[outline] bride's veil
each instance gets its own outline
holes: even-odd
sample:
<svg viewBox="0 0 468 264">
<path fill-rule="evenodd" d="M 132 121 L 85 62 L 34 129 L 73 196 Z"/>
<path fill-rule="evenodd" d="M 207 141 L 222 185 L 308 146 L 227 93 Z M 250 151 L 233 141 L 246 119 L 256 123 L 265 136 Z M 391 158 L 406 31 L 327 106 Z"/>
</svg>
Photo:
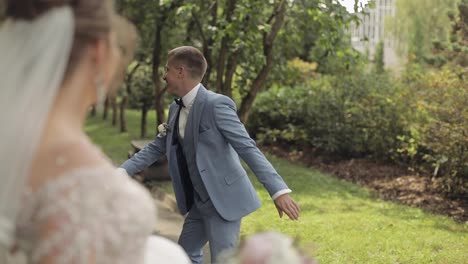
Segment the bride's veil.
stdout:
<svg viewBox="0 0 468 264">
<path fill-rule="evenodd" d="M 9 19 L 0 25 L 0 256 L 9 250 L 14 243 L 15 224 L 31 163 L 35 153 L 51 107 L 63 79 L 68 62 L 72 45 L 74 32 L 74 18 L 72 10 L 68 7 L 59 7 L 52 10 L 31 21 Z"/>
</svg>

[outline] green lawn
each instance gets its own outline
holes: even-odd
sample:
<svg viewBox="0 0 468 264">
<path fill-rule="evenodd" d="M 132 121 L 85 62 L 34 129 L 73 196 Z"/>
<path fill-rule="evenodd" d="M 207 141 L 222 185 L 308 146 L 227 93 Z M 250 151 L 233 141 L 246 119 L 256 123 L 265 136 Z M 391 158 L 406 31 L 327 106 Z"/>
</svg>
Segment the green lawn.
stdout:
<svg viewBox="0 0 468 264">
<path fill-rule="evenodd" d="M 293 196 L 302 208 L 301 220 L 294 222 L 279 218 L 275 208 L 267 193 L 257 181 L 253 180 L 264 205 L 261 208 L 243 220 L 241 232 L 242 236 L 265 230 L 276 230 L 296 237 L 302 246 L 307 248 L 322 263 L 457 263 L 468 263 L 468 224 L 458 224 L 447 217 L 429 214 L 418 209 L 386 202 L 377 198 L 369 191 L 353 184 L 342 181 L 314 170 L 273 157 L 267 156 L 294 192 Z M 86 124 L 86 131 L 91 137 L 116 164 L 123 162 L 130 147 L 130 140 L 139 138 L 140 114 L 134 111 L 127 111 L 129 133 L 119 134 L 116 128 L 112 127 L 109 121 L 103 121 L 99 118 L 90 118 Z M 149 135 L 154 134 L 155 117 L 153 110 L 149 115 Z M 166 183 L 166 189 L 171 187 Z"/>
<path fill-rule="evenodd" d="M 137 111 L 127 111 L 127 126 L 129 131 L 125 133 L 120 133 L 118 127 L 111 126 L 111 119 L 109 116 L 107 121 L 103 121 L 100 115 L 94 118 L 88 118 L 86 123 L 85 130 L 94 142 L 99 145 L 102 149 L 111 159 L 117 166 L 126 160 L 128 151 L 132 149 L 130 143 L 131 140 L 140 139 L 140 119 L 141 114 Z M 150 139 L 154 138 L 156 129 L 155 126 L 155 115 L 154 111 L 148 112 L 147 129 L 147 133 L 148 137 L 145 139 Z"/>
</svg>

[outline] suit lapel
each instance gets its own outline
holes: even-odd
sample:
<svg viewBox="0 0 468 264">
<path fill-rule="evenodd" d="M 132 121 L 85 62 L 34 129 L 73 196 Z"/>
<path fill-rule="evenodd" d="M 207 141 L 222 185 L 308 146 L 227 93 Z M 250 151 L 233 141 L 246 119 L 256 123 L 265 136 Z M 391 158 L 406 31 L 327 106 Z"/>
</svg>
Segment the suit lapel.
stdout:
<svg viewBox="0 0 468 264">
<path fill-rule="evenodd" d="M 169 128 L 167 132 L 166 139 L 166 149 L 167 155 L 169 158 L 172 145 L 173 143 L 174 145 L 173 138 L 173 133 L 177 132 L 175 125 L 177 117 L 178 109 L 178 105 L 174 103 L 172 104 L 171 104 L 169 112 L 168 123 L 167 123 Z"/>
<path fill-rule="evenodd" d="M 198 141 L 200 121 L 202 115 L 206 100 L 207 92 L 206 88 L 201 84 L 193 105 L 190 111 L 187 121 L 185 132 L 185 139 L 193 139 L 194 152 L 196 152 L 196 148 Z"/>
</svg>

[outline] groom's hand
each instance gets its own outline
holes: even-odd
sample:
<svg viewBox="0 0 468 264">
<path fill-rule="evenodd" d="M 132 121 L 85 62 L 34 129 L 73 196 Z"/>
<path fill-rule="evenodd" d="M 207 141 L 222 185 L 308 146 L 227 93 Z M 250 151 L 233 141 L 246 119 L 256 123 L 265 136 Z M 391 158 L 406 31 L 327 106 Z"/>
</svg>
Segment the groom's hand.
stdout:
<svg viewBox="0 0 468 264">
<path fill-rule="evenodd" d="M 282 218 L 283 214 L 283 212 L 286 213 L 291 220 L 298 220 L 300 212 L 300 208 L 296 202 L 288 195 L 290 194 L 283 194 L 274 200 L 275 205 L 278 211 L 280 218 Z"/>
</svg>

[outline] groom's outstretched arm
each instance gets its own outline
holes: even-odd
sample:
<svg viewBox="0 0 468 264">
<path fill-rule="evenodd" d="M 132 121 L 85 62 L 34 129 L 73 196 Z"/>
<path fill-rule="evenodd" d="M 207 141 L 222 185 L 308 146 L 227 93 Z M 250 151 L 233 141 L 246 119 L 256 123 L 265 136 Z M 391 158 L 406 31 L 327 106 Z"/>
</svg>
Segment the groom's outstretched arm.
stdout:
<svg viewBox="0 0 468 264">
<path fill-rule="evenodd" d="M 161 137 L 157 136 L 155 140 L 146 145 L 145 147 L 122 164 L 120 167 L 121 168 L 125 169 L 128 175 L 132 176 L 148 167 L 164 155 L 165 155 L 166 145 L 166 136 Z"/>
<path fill-rule="evenodd" d="M 258 179 L 265 187 L 274 201 L 280 217 L 285 213 L 292 219 L 298 219 L 300 210 L 299 206 L 296 203 L 289 195 L 291 191 L 283 180 L 256 145 L 255 141 L 251 139 L 248 133 L 238 117 L 235 104 L 229 97 L 221 96 L 214 104 L 214 108 L 216 124 L 223 135 L 240 156 L 252 170 Z"/>
</svg>

